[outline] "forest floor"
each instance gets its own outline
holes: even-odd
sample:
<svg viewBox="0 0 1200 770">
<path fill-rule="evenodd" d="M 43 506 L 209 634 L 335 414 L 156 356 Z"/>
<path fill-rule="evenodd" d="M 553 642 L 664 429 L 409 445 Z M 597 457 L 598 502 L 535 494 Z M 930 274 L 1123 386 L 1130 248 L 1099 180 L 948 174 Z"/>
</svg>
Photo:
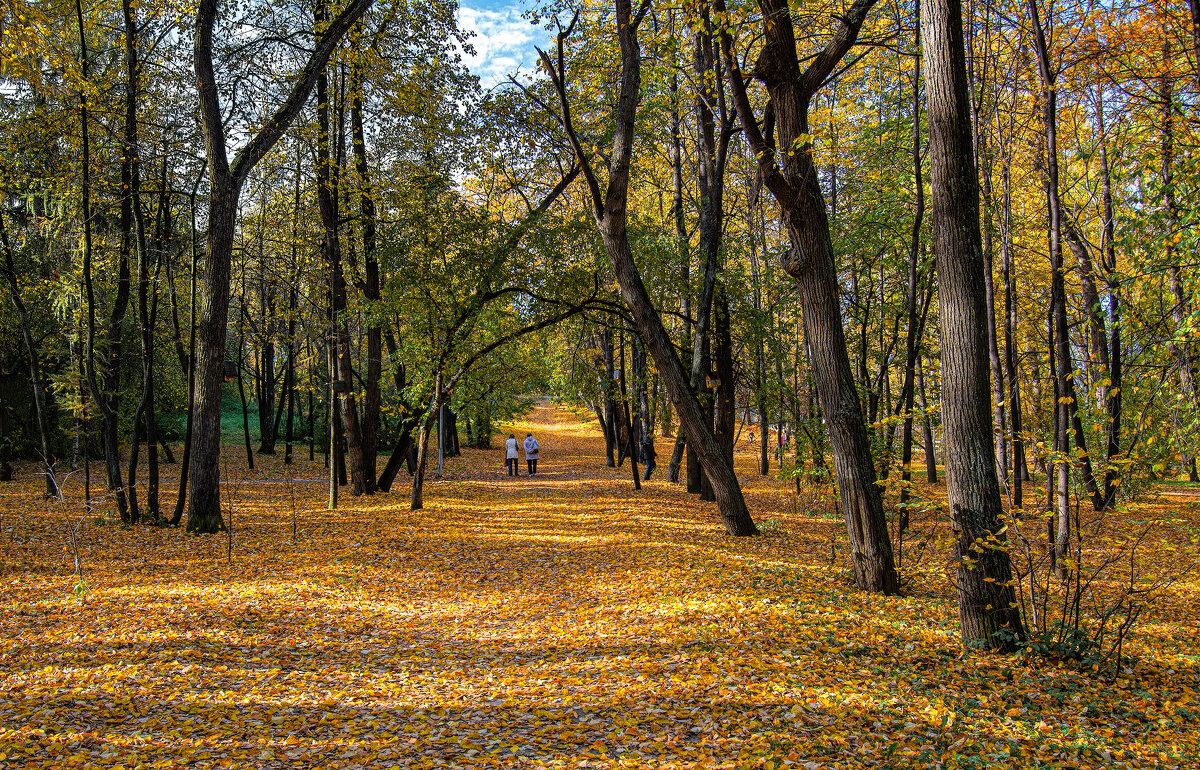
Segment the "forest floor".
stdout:
<svg viewBox="0 0 1200 770">
<path fill-rule="evenodd" d="M 258 458 L 265 469 L 248 473 L 238 447 L 226 450 L 233 535 L 192 537 L 179 530 L 120 526 L 108 508 L 81 518 L 82 479 L 68 479 L 65 503 L 45 503 L 30 467 L 0 490 L 0 767 L 423 767 L 446 766 L 557 767 L 1194 767 L 1200 750 L 1200 577 L 1197 572 L 1200 494 L 1176 486 L 1114 517 L 1096 548 L 1120 548 L 1126 534 L 1148 532 L 1134 562 L 1136 588 L 1166 576 L 1172 581 L 1136 599 L 1145 606 L 1123 650 L 1129 656 L 1115 680 L 1041 657 L 963 652 L 948 562 L 949 524 L 933 509 L 913 529 L 902 597 L 873 596 L 854 589 L 845 557 L 845 534 L 824 491 L 758 477 L 744 433 L 737 465 L 762 537 L 735 539 L 724 535 L 714 509 L 664 480 L 669 444 L 660 439 L 660 470 L 641 492 L 633 491 L 628 469 L 606 469 L 596 421 L 545 404 L 504 430 L 538 435 L 544 459 L 537 477 L 507 478 L 500 451 L 467 450 L 427 487 L 425 511 L 409 512 L 406 486 L 374 498 L 343 498 L 340 511 L 326 511 L 321 463 L 302 459 L 285 477 L 280 458 Z M 1116 565 L 1097 580 L 1087 602 L 1110 600 L 1130 576 Z M 77 522 L 81 579 L 75 575 L 69 533 Z"/>
</svg>

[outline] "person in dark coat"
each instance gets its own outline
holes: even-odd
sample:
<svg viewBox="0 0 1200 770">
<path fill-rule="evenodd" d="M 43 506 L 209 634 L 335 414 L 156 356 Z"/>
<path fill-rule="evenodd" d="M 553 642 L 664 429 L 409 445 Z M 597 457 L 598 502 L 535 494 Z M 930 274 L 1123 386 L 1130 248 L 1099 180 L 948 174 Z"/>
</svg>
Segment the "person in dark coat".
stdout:
<svg viewBox="0 0 1200 770">
<path fill-rule="evenodd" d="M 642 439 L 641 452 L 641 458 L 645 467 L 644 480 L 648 480 L 656 467 L 656 452 L 652 435 L 647 435 Z"/>
</svg>

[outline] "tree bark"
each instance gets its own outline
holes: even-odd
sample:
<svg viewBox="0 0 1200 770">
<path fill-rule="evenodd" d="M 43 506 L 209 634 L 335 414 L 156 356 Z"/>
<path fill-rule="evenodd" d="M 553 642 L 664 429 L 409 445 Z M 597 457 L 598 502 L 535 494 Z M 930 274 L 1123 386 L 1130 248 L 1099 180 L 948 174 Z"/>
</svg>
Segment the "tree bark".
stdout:
<svg viewBox="0 0 1200 770">
<path fill-rule="evenodd" d="M 294 80 L 283 103 L 235 157 L 231 166 L 227 158 L 226 134 L 213 65 L 213 32 L 219 6 L 218 0 L 200 0 L 197 12 L 194 55 L 201 116 L 210 183 L 207 252 L 202 279 L 202 305 L 197 327 L 197 393 L 192 454 L 189 471 L 188 531 L 211 533 L 224 529 L 220 508 L 219 467 L 221 398 L 230 289 L 230 273 L 240 191 L 248 175 L 282 135 L 306 103 L 319 75 L 340 40 L 374 0 L 354 0 L 319 34 L 303 68 Z"/>
<path fill-rule="evenodd" d="M 757 158 L 761 177 L 781 207 L 792 247 L 783 260 L 785 270 L 798 282 L 806 337 L 810 347 L 812 371 L 829 432 L 857 583 L 866 590 L 892 595 L 900 589 L 862 411 L 849 360 L 840 308 L 840 294 L 825 202 L 813 160 L 807 112 L 813 96 L 856 41 L 860 29 L 875 0 L 855 0 L 836 21 L 836 30 L 802 73 L 787 0 L 761 0 L 764 17 L 764 44 L 752 74 L 766 85 L 771 100 L 764 131 L 760 129 L 732 50 L 733 40 L 724 30 L 721 43 L 734 99 L 745 136 Z M 783 167 L 778 166 L 770 126 L 774 121 Z M 716 11 L 726 12 L 723 0 L 716 0 Z"/>
<path fill-rule="evenodd" d="M 961 0 L 924 0 L 921 11 L 931 164 L 931 236 L 937 258 L 942 361 L 942 409 L 946 446 L 947 493 L 956 540 L 953 554 L 959 564 L 956 575 L 962 639 L 965 645 L 1010 651 L 1025 636 L 1013 585 L 1012 569 L 1004 543 L 1003 509 L 996 469 L 991 414 L 990 369 L 983 254 L 978 206 L 979 189 L 973 149 L 963 34 Z"/>
<path fill-rule="evenodd" d="M 621 54 L 619 86 L 607 190 L 602 191 L 589 156 L 574 131 L 566 88 L 566 75 L 563 57 L 565 40 L 574 27 L 574 22 L 558 37 L 557 66 L 544 51 L 540 54 L 552 78 L 559 101 L 559 117 L 564 125 L 586 180 L 593 213 L 622 296 L 667 388 L 682 426 L 712 483 L 720 514 L 728 532 L 736 536 L 755 535 L 758 531 L 747 509 L 737 479 L 705 421 L 703 412 L 691 389 L 688 375 L 662 322 L 649 297 L 633 256 L 627 233 L 627 205 L 637 105 L 640 97 L 641 52 L 637 37 L 638 26 L 650 4 L 643 3 L 635 16 L 629 0 L 615 0 L 615 22 Z"/>
</svg>

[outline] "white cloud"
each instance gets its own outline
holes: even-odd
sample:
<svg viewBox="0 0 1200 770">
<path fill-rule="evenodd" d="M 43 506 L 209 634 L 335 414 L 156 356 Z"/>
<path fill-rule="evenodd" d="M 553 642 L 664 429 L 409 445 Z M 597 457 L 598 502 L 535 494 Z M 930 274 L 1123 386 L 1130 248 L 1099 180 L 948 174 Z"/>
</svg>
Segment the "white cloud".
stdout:
<svg viewBox="0 0 1200 770">
<path fill-rule="evenodd" d="M 479 77 L 483 88 L 490 88 L 505 80 L 508 75 L 519 69 L 526 71 L 532 70 L 537 62 L 534 47 L 539 41 L 535 36 L 543 30 L 521 17 L 521 6 L 515 3 L 509 6 L 486 9 L 460 6 L 458 17 L 460 29 L 476 33 L 469 41 L 475 51 L 474 55 L 464 55 L 464 60 L 474 74 Z"/>
</svg>

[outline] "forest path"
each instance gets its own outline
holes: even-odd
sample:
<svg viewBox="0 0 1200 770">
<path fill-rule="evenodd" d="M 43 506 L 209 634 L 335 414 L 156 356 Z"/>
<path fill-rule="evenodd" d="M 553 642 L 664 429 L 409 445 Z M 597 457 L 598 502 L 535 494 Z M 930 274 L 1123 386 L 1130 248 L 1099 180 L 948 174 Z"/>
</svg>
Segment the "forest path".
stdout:
<svg viewBox="0 0 1200 770">
<path fill-rule="evenodd" d="M 1120 710 L 1110 686 L 1057 666 L 1023 667 L 1001 656 L 959 656 L 956 614 L 942 562 L 935 555 L 914 570 L 910 596 L 889 599 L 860 593 L 849 584 L 842 548 L 830 564 L 830 540 L 842 527 L 822 506 L 798 506 L 780 481 L 748 479 L 747 496 L 765 535 L 741 540 L 724 536 L 714 510 L 658 477 L 636 493 L 627 470 L 603 467 L 603 444 L 593 418 L 544 404 L 504 432 L 534 432 L 542 444 L 544 475 L 508 479 L 500 450 L 468 450 L 447 462 L 445 478 L 428 483 L 425 511 L 409 512 L 405 490 L 370 498 L 343 497 L 339 511 L 325 511 L 321 484 L 246 483 L 284 478 L 276 457 L 254 475 L 237 470 L 237 447 L 227 453 L 234 513 L 232 539 L 118 525 L 88 517 L 81 528 L 83 583 L 79 587 L 63 544 L 81 492 L 72 478 L 65 508 L 42 505 L 34 478 L 0 487 L 4 535 L 0 576 L 0 766 L 300 766 L 843 767 L 990 757 L 988 766 L 1025 766 L 1035 755 L 1048 764 L 1110 755 L 1107 766 L 1137 766 L 1140 756 L 1121 753 L 1136 741 L 1174 767 L 1197 753 L 1196 727 L 1185 719 L 1147 720 L 1123 710 L 1137 694 L 1123 689 Z M 1185 622 L 1156 633 L 1136 685 L 1159 701 L 1183 702 L 1197 678 Z M 1188 583 L 1170 610 L 1178 618 L 1196 618 L 1196 593 Z M 321 476 L 320 457 L 294 469 L 302 480 Z M 1069 688 L 1094 709 L 1061 697 Z"/>
</svg>

